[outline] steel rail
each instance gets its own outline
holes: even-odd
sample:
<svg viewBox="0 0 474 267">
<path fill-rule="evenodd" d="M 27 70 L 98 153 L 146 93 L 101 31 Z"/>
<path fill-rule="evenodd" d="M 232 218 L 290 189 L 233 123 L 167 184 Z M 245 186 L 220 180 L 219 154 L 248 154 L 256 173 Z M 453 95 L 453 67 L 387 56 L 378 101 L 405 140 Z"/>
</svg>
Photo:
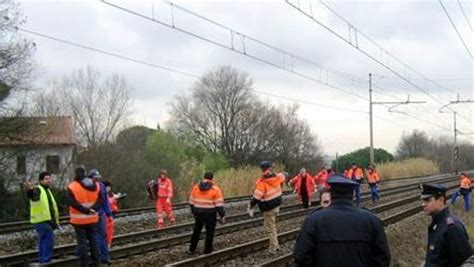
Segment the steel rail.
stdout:
<svg viewBox="0 0 474 267">
<path fill-rule="evenodd" d="M 192 229 L 194 223 L 191 222 L 159 230 L 149 230 L 117 236 L 115 239 L 116 244 L 129 243 L 129 244 L 115 248 L 111 250 L 111 255 L 114 259 L 126 257 L 137 254 L 142 254 L 146 252 L 181 244 L 188 242 L 191 232 L 176 235 L 172 237 L 163 238 L 144 242 L 139 241 L 145 238 L 148 239 L 158 237 L 166 233 L 174 233 Z M 228 217 L 229 221 L 235 221 L 244 220 L 239 222 L 225 225 L 216 229 L 216 235 L 220 235 L 250 228 L 251 227 L 263 225 L 263 219 L 259 218 L 253 219 L 248 219 L 247 213 L 240 213 Z M 35 259 L 37 255 L 37 251 L 33 251 L 12 255 L 7 255 L 7 257 L 0 257 L 0 263 L 11 264 L 25 264 L 30 261 Z M 279 215 L 279 220 L 285 220 L 294 218 L 298 216 L 302 216 L 310 210 L 301 210 L 301 204 L 282 206 L 282 211 L 288 211 Z M 418 195 L 377 206 L 373 208 L 373 212 L 380 212 L 414 201 L 418 199 Z M 407 188 L 412 189 L 416 189 L 419 184 L 410 184 L 410 188 L 405 185 L 396 187 L 386 188 L 383 197 L 389 196 L 395 194 L 407 192 Z M 55 257 L 63 257 L 73 253 L 75 249 L 75 244 L 69 244 L 55 248 Z M 56 261 L 50 266 L 65 266 L 69 262 L 76 262 L 77 258 L 73 257 L 59 260 L 60 265 L 56 265 Z M 364 201 L 371 199 L 367 192 L 362 199 Z M 450 182 L 452 177 L 448 178 L 444 178 L 444 182 Z M 319 201 L 312 201 L 313 205 L 318 205 Z M 132 242 L 140 242 L 137 244 L 130 244 Z M 451 189 L 458 186 L 452 185 Z"/>
</svg>

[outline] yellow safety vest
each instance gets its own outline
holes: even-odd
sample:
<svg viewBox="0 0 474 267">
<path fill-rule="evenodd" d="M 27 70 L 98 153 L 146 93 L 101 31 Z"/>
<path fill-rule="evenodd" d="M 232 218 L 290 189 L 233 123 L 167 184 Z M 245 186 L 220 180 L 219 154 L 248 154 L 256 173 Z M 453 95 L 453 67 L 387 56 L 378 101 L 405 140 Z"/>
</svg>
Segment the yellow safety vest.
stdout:
<svg viewBox="0 0 474 267">
<path fill-rule="evenodd" d="M 55 223 L 59 225 L 59 217 L 58 208 L 54 197 L 49 188 L 47 190 L 41 186 L 37 186 L 40 192 L 40 198 L 38 201 L 34 201 L 30 200 L 30 222 L 33 224 L 44 222 L 52 220 L 48 200 L 47 194 L 51 195 L 50 196 L 53 207 L 53 211 L 55 216 Z"/>
</svg>

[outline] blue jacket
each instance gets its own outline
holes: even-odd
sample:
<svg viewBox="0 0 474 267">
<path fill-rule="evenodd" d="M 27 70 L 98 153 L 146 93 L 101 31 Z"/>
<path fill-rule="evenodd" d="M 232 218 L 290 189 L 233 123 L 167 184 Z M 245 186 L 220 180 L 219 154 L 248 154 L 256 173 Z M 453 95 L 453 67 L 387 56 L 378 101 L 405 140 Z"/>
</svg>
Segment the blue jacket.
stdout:
<svg viewBox="0 0 474 267">
<path fill-rule="evenodd" d="M 449 208 L 445 208 L 444 210 L 432 216 L 432 222 L 428 228 L 428 242 L 425 266 L 430 267 L 457 266 L 461 266 L 466 259 L 472 255 L 472 249 L 469 242 L 469 237 L 463 224 L 457 217 L 450 213 Z"/>
<path fill-rule="evenodd" d="M 106 188 L 105 184 L 103 182 L 99 181 L 100 189 L 100 204 L 97 209 L 97 212 L 101 215 L 105 213 L 105 215 L 109 217 L 113 216 L 113 215 L 108 199 Z"/>
</svg>

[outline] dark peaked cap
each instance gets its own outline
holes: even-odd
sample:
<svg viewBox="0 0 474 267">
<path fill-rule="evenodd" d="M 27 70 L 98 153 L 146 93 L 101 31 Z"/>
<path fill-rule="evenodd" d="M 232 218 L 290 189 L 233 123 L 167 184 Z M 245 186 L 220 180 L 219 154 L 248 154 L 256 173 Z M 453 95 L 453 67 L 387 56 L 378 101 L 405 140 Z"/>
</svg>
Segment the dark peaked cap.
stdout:
<svg viewBox="0 0 474 267">
<path fill-rule="evenodd" d="M 445 195 L 447 190 L 447 187 L 444 186 L 439 184 L 431 184 L 423 183 L 422 186 L 422 190 L 420 198 L 422 199 L 426 199 L 430 197 Z"/>
<path fill-rule="evenodd" d="M 358 184 L 358 183 L 355 182 L 343 176 L 337 175 L 333 175 L 328 178 L 328 183 L 330 186 L 330 190 L 332 191 L 344 193 L 349 193 L 353 191 Z"/>
</svg>

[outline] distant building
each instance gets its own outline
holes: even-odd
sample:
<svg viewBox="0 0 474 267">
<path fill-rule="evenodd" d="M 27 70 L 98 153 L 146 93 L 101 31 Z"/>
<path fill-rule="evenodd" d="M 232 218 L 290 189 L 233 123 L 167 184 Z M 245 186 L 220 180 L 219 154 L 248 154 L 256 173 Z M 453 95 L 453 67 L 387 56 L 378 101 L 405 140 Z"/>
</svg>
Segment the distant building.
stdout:
<svg viewBox="0 0 474 267">
<path fill-rule="evenodd" d="M 55 186 L 64 186 L 72 176 L 76 146 L 76 141 L 74 127 L 74 121 L 72 117 L 2 117 L 0 120 L 0 178 L 4 179 L 4 183 L 8 190 L 15 190 L 19 188 L 19 184 L 30 179 L 36 180 L 40 172 L 45 171 L 52 173 Z"/>
</svg>

